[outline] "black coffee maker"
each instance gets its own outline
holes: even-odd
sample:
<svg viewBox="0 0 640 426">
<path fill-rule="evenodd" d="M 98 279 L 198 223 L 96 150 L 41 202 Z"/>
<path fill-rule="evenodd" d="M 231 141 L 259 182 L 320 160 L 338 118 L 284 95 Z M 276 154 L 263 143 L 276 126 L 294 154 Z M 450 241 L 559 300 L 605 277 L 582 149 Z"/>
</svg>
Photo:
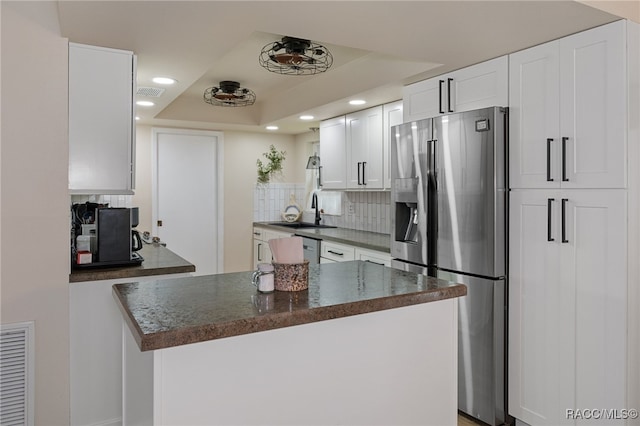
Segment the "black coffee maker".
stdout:
<svg viewBox="0 0 640 426">
<path fill-rule="evenodd" d="M 97 208 L 96 213 L 97 259 L 97 264 L 102 265 L 117 265 L 138 264 L 143 261 L 142 257 L 136 252 L 142 248 L 142 242 L 139 233 L 132 228 L 138 225 L 138 208 Z"/>
</svg>

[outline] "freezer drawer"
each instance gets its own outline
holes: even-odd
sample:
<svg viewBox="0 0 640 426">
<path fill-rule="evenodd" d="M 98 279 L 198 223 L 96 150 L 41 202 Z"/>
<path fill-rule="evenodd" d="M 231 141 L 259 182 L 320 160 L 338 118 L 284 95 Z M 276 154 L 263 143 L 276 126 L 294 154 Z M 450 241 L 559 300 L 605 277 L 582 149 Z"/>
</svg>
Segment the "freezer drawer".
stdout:
<svg viewBox="0 0 640 426">
<path fill-rule="evenodd" d="M 504 423 L 506 414 L 505 341 L 506 330 L 505 325 L 505 279 L 487 279 L 443 271 L 438 271 L 438 278 L 453 282 L 465 284 L 467 288 L 467 295 L 459 298 L 458 357 L 458 409 L 491 425 L 499 425 Z"/>
</svg>

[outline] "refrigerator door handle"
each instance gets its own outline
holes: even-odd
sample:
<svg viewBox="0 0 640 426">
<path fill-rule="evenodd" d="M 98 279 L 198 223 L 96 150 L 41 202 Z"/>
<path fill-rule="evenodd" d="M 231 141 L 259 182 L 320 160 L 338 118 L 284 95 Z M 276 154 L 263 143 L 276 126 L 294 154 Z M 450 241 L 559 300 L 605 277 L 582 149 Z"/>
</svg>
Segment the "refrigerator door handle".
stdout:
<svg viewBox="0 0 640 426">
<path fill-rule="evenodd" d="M 567 243 L 569 242 L 566 237 L 566 204 L 569 200 L 564 198 L 562 200 L 562 232 L 562 243 Z"/>
<path fill-rule="evenodd" d="M 546 159 L 546 173 L 547 175 L 546 179 L 549 183 L 555 180 L 551 177 L 551 143 L 555 140 L 552 138 L 547 138 Z"/>
<path fill-rule="evenodd" d="M 443 88 L 444 80 L 439 80 L 439 113 L 443 114 L 446 112 L 443 110 L 442 101 L 442 92 Z"/>
<path fill-rule="evenodd" d="M 556 240 L 552 237 L 552 203 L 556 200 L 553 198 L 548 198 L 547 201 L 547 241 L 552 242 Z"/>
<path fill-rule="evenodd" d="M 570 138 L 566 137 L 562 137 L 562 181 L 569 181 L 569 180 L 566 173 L 566 148 L 567 140 Z"/>
<path fill-rule="evenodd" d="M 451 83 L 453 80 L 453 78 L 448 78 L 447 81 L 447 97 L 448 113 L 449 111 L 451 113 L 455 111 L 451 108 Z"/>
</svg>

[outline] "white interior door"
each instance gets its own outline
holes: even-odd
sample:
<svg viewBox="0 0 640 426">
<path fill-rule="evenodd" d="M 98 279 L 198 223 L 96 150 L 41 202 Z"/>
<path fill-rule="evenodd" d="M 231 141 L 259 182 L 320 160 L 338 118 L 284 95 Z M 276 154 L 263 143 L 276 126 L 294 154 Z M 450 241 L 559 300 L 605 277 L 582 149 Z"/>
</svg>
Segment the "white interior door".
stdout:
<svg viewBox="0 0 640 426">
<path fill-rule="evenodd" d="M 221 190 L 222 180 L 220 150 L 222 134 L 218 132 L 196 131 L 173 129 L 154 129 L 154 201 L 154 233 L 167 243 L 167 247 L 196 266 L 196 275 L 214 274 L 222 272 L 222 218 L 220 214 L 222 197 Z"/>
</svg>

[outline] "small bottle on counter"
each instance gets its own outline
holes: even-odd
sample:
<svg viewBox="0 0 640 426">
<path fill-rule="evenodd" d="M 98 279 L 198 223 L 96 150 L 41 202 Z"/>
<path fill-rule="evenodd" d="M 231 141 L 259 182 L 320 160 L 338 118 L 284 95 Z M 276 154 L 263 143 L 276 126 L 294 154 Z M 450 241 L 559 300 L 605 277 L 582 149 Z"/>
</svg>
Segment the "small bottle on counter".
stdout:
<svg viewBox="0 0 640 426">
<path fill-rule="evenodd" d="M 269 263 L 262 263 L 258 265 L 258 270 L 253 273 L 252 280 L 253 284 L 256 286 L 258 291 L 262 293 L 270 293 L 274 291 L 274 266 Z"/>
</svg>

